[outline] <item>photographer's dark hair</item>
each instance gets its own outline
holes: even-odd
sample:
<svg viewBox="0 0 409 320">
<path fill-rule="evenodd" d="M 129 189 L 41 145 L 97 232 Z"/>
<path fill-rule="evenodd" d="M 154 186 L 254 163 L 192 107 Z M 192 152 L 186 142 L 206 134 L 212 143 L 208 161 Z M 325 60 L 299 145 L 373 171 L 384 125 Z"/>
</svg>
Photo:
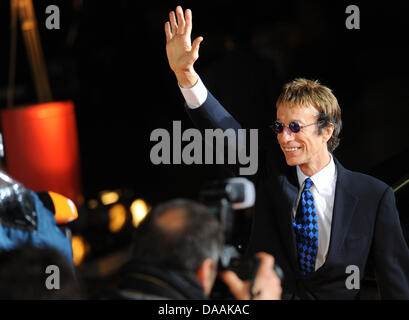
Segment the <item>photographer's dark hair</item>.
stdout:
<svg viewBox="0 0 409 320">
<path fill-rule="evenodd" d="M 177 199 L 162 204 L 153 209 L 135 231 L 134 238 L 133 259 L 143 264 L 177 270 L 184 271 L 196 272 L 206 258 L 210 258 L 214 261 L 218 261 L 223 245 L 223 232 L 220 224 L 216 217 L 203 205 L 190 200 L 181 199 Z"/>
</svg>

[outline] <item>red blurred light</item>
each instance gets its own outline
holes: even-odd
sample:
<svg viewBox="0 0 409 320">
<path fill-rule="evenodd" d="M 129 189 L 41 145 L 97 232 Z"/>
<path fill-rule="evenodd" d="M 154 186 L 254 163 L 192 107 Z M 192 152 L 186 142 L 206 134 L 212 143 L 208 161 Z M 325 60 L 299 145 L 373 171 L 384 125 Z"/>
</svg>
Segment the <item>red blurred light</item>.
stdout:
<svg viewBox="0 0 409 320">
<path fill-rule="evenodd" d="M 5 154 L 8 172 L 12 177 L 34 191 L 52 191 L 62 194 L 71 199 L 78 205 L 81 200 L 81 192 L 79 166 L 79 149 L 74 104 L 70 101 L 51 102 L 4 110 L 2 112 L 2 127 L 4 139 Z"/>
</svg>

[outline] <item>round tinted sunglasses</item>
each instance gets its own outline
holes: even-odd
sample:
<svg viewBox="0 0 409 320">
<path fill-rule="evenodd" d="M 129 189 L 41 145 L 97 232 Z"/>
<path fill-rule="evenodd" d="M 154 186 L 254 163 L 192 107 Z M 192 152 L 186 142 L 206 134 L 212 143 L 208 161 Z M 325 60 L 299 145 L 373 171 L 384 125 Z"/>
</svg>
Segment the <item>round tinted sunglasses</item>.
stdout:
<svg viewBox="0 0 409 320">
<path fill-rule="evenodd" d="M 299 132 L 302 128 L 309 126 L 314 125 L 319 123 L 319 121 L 311 124 L 305 125 L 300 125 L 297 121 L 293 121 L 287 126 L 286 126 L 282 123 L 278 121 L 275 121 L 273 125 L 270 126 L 273 130 L 275 132 L 278 134 L 283 132 L 284 128 L 284 127 L 288 127 L 291 132 L 295 133 Z"/>
</svg>

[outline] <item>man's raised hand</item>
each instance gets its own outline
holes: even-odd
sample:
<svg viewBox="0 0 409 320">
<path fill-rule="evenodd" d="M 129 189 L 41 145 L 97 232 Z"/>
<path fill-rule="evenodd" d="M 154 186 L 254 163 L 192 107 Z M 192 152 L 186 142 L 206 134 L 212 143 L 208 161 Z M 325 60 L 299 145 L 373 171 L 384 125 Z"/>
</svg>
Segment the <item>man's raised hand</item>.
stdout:
<svg viewBox="0 0 409 320">
<path fill-rule="evenodd" d="M 169 15 L 170 23 L 168 20 L 165 24 L 166 44 L 166 49 L 168 60 L 170 67 L 176 76 L 180 86 L 185 87 L 193 87 L 199 79 L 193 67 L 194 62 L 198 59 L 199 46 L 203 38 L 198 36 L 191 44 L 192 17 L 192 13 L 190 9 L 186 9 L 185 14 L 180 6 L 178 6 L 175 11 L 170 12 Z"/>
</svg>

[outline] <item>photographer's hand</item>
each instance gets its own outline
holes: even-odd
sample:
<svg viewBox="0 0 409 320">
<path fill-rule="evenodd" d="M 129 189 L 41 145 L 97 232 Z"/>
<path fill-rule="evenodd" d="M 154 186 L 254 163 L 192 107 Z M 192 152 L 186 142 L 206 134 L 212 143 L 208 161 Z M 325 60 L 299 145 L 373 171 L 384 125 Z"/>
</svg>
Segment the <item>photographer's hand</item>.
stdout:
<svg viewBox="0 0 409 320">
<path fill-rule="evenodd" d="M 253 284 L 252 292 L 254 300 L 280 300 L 282 292 L 281 281 L 273 269 L 274 263 L 274 258 L 269 254 L 263 252 L 259 252 L 255 256 L 261 260 L 259 268 Z M 251 281 L 242 281 L 233 271 L 226 271 L 221 274 L 222 280 L 226 283 L 234 297 L 239 300 L 247 300 L 251 299 L 249 290 L 251 285 Z"/>
<path fill-rule="evenodd" d="M 199 78 L 193 67 L 194 62 L 198 59 L 199 53 L 199 46 L 204 37 L 197 37 L 191 44 L 192 14 L 191 10 L 187 9 L 184 14 L 182 9 L 179 5 L 176 9 L 176 16 L 174 11 L 171 11 L 169 15 L 170 23 L 169 21 L 165 23 L 166 44 L 166 51 L 170 67 L 176 76 L 180 86 L 185 88 L 189 88 L 195 85 Z"/>
</svg>

